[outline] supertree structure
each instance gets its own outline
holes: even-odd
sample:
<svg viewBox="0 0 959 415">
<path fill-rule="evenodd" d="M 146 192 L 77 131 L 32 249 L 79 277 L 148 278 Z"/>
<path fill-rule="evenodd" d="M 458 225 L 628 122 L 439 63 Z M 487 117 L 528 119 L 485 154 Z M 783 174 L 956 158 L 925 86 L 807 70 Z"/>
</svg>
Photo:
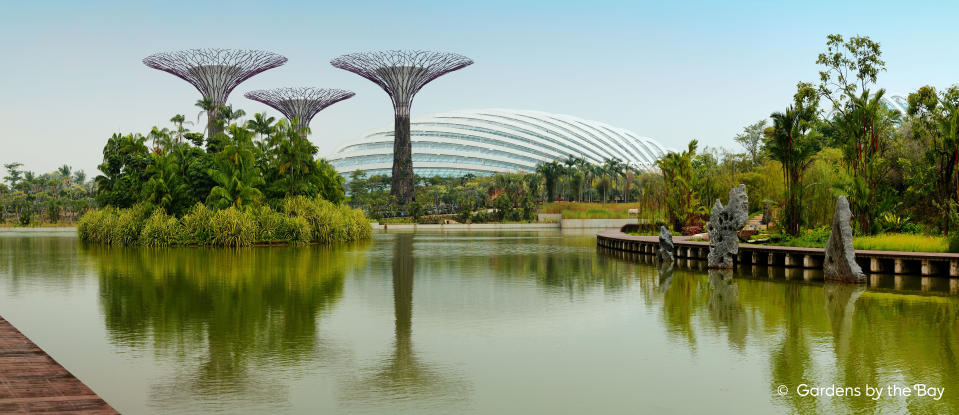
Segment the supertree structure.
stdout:
<svg viewBox="0 0 959 415">
<path fill-rule="evenodd" d="M 470 59 L 459 54 L 424 51 L 391 50 L 348 54 L 331 60 L 331 64 L 335 67 L 355 73 L 379 85 L 392 99 L 395 114 L 394 147 L 394 159 L 392 169 L 392 182 L 391 191 L 400 205 L 404 206 L 413 200 L 413 173 L 410 128 L 410 109 L 414 96 L 423 86 L 442 75 L 466 67 L 474 62 Z"/>
<path fill-rule="evenodd" d="M 280 88 L 265 90 L 256 90 L 248 92 L 243 95 L 249 99 L 263 103 L 277 110 L 295 125 L 300 134 L 305 137 L 307 128 L 315 115 L 325 108 L 337 102 L 345 100 L 354 96 L 353 92 L 347 90 L 305 87 Z"/>
<path fill-rule="evenodd" d="M 189 49 L 179 51 L 156 53 L 143 59 L 143 63 L 149 67 L 170 73 L 192 84 L 208 102 L 208 134 L 211 138 L 219 128 L 215 121 L 218 116 L 218 109 L 225 104 L 230 93 L 242 82 L 259 73 L 283 65 L 288 59 L 273 52 L 258 50 L 228 49 Z"/>
</svg>

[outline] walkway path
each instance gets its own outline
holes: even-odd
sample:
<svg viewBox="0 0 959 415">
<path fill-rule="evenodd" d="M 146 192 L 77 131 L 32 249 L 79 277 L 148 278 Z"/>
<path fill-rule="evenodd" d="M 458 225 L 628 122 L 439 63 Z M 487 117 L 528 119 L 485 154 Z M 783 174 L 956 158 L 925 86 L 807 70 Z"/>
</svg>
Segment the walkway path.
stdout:
<svg viewBox="0 0 959 415">
<path fill-rule="evenodd" d="M 0 316 L 0 414 L 52 413 L 63 414 L 117 414 L 119 413 L 4 319 Z"/>
</svg>

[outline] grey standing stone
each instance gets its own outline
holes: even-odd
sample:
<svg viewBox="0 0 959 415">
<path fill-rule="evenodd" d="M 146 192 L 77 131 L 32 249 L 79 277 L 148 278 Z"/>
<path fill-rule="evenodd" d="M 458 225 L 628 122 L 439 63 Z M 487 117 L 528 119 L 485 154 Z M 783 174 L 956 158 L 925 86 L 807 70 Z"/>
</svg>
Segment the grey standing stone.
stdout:
<svg viewBox="0 0 959 415">
<path fill-rule="evenodd" d="M 738 253 L 739 240 L 737 234 L 748 222 L 748 198 L 745 185 L 741 183 L 738 187 L 732 188 L 729 192 L 729 199 L 725 208 L 718 199 L 713 207 L 707 227 L 710 243 L 710 248 L 707 260 L 708 268 L 721 268 L 728 269 L 733 268 L 733 259 Z"/>
<path fill-rule="evenodd" d="M 866 277 L 855 259 L 855 252 L 853 246 L 853 234 L 850 223 L 852 216 L 846 196 L 838 196 L 832 224 L 832 230 L 825 248 L 825 257 L 823 263 L 824 279 L 857 283 L 866 282 Z"/>
<path fill-rule="evenodd" d="M 672 262 L 674 259 L 674 245 L 671 234 L 665 226 L 661 226 L 661 229 L 659 237 L 659 248 L 657 252 L 657 256 L 660 261 L 667 262 Z"/>
</svg>

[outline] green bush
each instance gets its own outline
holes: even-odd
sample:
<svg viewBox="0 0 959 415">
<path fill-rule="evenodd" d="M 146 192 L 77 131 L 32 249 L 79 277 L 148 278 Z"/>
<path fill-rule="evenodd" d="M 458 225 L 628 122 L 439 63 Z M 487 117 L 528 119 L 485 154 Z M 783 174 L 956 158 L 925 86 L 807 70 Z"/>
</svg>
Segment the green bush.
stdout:
<svg viewBox="0 0 959 415">
<path fill-rule="evenodd" d="M 213 217 L 215 212 L 201 203 L 198 203 L 180 220 L 184 228 L 185 238 L 184 243 L 202 245 L 211 245 L 213 242 L 214 229 L 213 231 Z"/>
<path fill-rule="evenodd" d="M 152 209 L 145 204 L 138 204 L 128 209 L 123 209 L 119 210 L 111 230 L 110 240 L 110 244 L 115 245 L 134 245 L 139 239 L 146 216 Z"/>
<path fill-rule="evenodd" d="M 127 209 L 104 208 L 90 211 L 83 215 L 78 222 L 78 235 L 81 241 L 111 245 L 128 245 L 163 246 L 180 245 L 249 246 L 259 242 L 300 244 L 312 242 L 328 243 L 347 242 L 372 238 L 372 230 L 367 217 L 362 211 L 316 198 L 294 197 L 285 200 L 281 212 L 266 206 L 255 207 L 242 210 L 232 207 L 222 210 L 213 210 L 199 203 L 179 220 L 162 210 L 151 211 L 152 206 L 144 204 Z"/>
<path fill-rule="evenodd" d="M 160 209 L 156 209 L 150 217 L 148 217 L 144 223 L 139 239 L 140 244 L 146 246 L 168 246 L 181 244 L 184 240 L 184 233 L 181 223 L 176 218 L 166 214 L 164 210 Z"/>
<path fill-rule="evenodd" d="M 79 220 L 77 225 L 78 231 L 78 235 L 81 241 L 102 244 L 111 244 L 110 238 L 116 217 L 116 209 L 112 208 L 104 208 L 86 212 Z"/>
<path fill-rule="evenodd" d="M 284 199 L 283 207 L 284 213 L 295 218 L 302 218 L 309 226 L 312 236 L 312 240 L 322 243 L 341 242 L 347 242 L 364 239 L 369 239 L 373 234 L 367 217 L 362 211 L 350 208 L 345 205 L 337 205 L 319 198 L 311 199 L 300 196 Z"/>
<path fill-rule="evenodd" d="M 211 241 L 213 245 L 232 247 L 251 246 L 255 241 L 256 230 L 252 215 L 248 212 L 244 212 L 232 206 L 229 208 L 217 211 L 213 216 L 212 221 L 212 237 Z"/>
<path fill-rule="evenodd" d="M 304 218 L 300 217 L 292 217 L 276 211 L 266 206 L 251 211 L 257 230 L 256 240 L 260 242 L 288 242 L 292 244 L 299 244 L 308 243 L 312 238 L 311 228 Z"/>
</svg>

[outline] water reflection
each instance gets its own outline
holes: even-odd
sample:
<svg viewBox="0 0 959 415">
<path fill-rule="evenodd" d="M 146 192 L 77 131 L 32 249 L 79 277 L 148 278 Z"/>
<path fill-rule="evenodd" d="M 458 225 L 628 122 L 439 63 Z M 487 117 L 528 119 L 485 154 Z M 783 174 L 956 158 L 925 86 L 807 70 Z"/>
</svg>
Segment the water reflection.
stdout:
<svg viewBox="0 0 959 415">
<path fill-rule="evenodd" d="M 16 294 L 27 288 L 39 286 L 46 290 L 69 290 L 83 278 L 89 268 L 89 262 L 77 252 L 77 238 L 72 234 L 53 233 L 49 235 L 0 234 L 0 276 L 5 276 L 0 282 L 4 283 L 3 291 Z"/>
<path fill-rule="evenodd" d="M 153 388 L 153 400 L 167 404 L 183 401 L 185 397 L 218 400 L 226 398 L 248 401 L 285 402 L 284 378 L 292 372 L 276 369 L 293 368 L 305 361 L 330 354 L 317 332 L 318 319 L 342 297 L 345 271 L 364 261 L 363 248 L 357 248 L 348 254 L 341 249 L 324 247 L 256 248 L 235 250 L 192 248 L 161 249 L 88 247 L 84 253 L 95 261 L 98 272 L 100 301 L 110 340 L 122 350 L 134 352 L 149 351 L 177 361 L 177 374 L 172 379 L 162 380 Z"/>
<path fill-rule="evenodd" d="M 690 350 L 697 351 L 696 339 L 720 328 L 726 333 L 731 349 L 743 351 L 752 344 L 761 349 L 744 353 L 750 356 L 769 356 L 769 395 L 795 413 L 892 412 L 959 413 L 959 298 L 950 295 L 949 280 L 924 281 L 918 276 L 871 276 L 873 284 L 866 286 L 822 282 L 821 273 L 778 268 L 752 267 L 732 271 L 689 272 L 688 268 L 698 269 L 698 264 L 680 262 L 675 271 L 670 267 L 662 267 L 658 274 L 660 296 L 647 292 L 648 297 L 661 298 L 666 330 L 682 336 Z M 946 388 L 945 396 L 939 401 L 916 396 L 876 400 L 864 396 L 865 384 L 911 386 L 917 383 Z M 862 387 L 863 397 L 819 398 L 797 396 L 794 388 L 801 383 L 827 386 L 832 385 Z M 654 264 L 648 256 L 599 251 L 601 255 L 632 263 Z M 781 384 L 791 388 L 787 396 L 777 396 L 776 389 Z"/>
<path fill-rule="evenodd" d="M 412 336 L 413 295 L 415 264 L 413 244 L 413 234 L 399 233 L 394 237 L 391 263 L 394 313 L 394 343 L 391 351 L 372 368 L 366 369 L 358 381 L 347 386 L 343 402 L 349 405 L 366 404 L 378 404 L 384 401 L 399 402 L 410 402 L 414 399 L 422 403 L 430 401 L 438 405 L 446 405 L 457 402 L 461 403 L 470 396 L 467 382 L 452 369 L 423 361 L 414 350 Z"/>
</svg>

